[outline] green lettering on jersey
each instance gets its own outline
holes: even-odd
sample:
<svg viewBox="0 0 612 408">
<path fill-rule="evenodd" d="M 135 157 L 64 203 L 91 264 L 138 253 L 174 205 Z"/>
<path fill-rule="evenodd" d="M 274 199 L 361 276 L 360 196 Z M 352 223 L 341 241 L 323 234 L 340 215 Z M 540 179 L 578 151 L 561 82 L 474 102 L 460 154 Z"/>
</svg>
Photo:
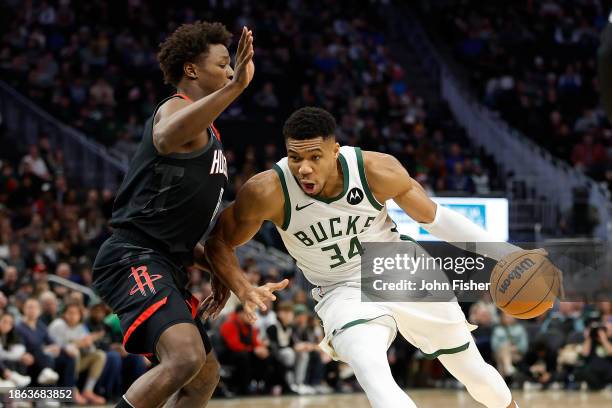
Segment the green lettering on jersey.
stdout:
<svg viewBox="0 0 612 408">
<path fill-rule="evenodd" d="M 349 259 L 353 258 L 355 256 L 363 254 L 364 251 L 357 236 L 356 236 L 351 239 L 349 249 L 348 255 Z"/>
<path fill-rule="evenodd" d="M 353 216 L 349 216 L 348 225 L 346 235 L 350 235 L 351 234 L 351 230 L 353 231 L 352 233 L 355 234 L 357 234 L 356 223 L 360 216 L 356 216 L 353 220 Z"/>
<path fill-rule="evenodd" d="M 329 221 L 331 233 L 332 238 L 338 237 L 342 235 L 342 231 L 336 231 L 334 228 L 334 222 L 336 222 L 340 225 L 341 221 L 340 217 L 334 217 L 336 218 L 331 218 Z"/>
<path fill-rule="evenodd" d="M 314 243 L 303 231 L 299 231 L 294 234 L 294 235 L 297 239 L 301 241 L 304 245 L 308 246 L 312 246 Z"/>
<path fill-rule="evenodd" d="M 373 220 L 375 220 L 375 217 L 368 217 L 364 226 L 360 232 L 361 233 L 363 233 L 370 225 Z"/>
<path fill-rule="evenodd" d="M 321 248 L 322 251 L 333 251 L 333 255 L 329 258 L 333 261 L 338 261 L 330 265 L 330 268 L 334 268 L 344 264 L 347 262 L 345 258 L 342 254 L 338 244 L 335 244 Z M 349 243 L 349 250 L 347 255 L 349 260 L 356 256 L 361 255 L 364 251 L 362 246 L 357 236 L 354 236 Z"/>
<path fill-rule="evenodd" d="M 329 246 L 323 247 L 321 249 L 323 252 L 332 250 L 334 251 L 334 255 L 332 255 L 330 259 L 333 260 L 337 260 L 337 262 L 330 265 L 330 268 L 334 268 L 346 263 L 345 259 L 342 255 L 339 247 L 338 244 L 334 244 Z"/>
<path fill-rule="evenodd" d="M 322 242 L 328 239 L 327 233 L 325 231 L 321 222 L 319 222 L 315 225 L 317 225 L 322 235 L 320 237 L 317 232 L 314 225 L 311 225 L 310 228 L 314 235 L 318 243 Z"/>
</svg>

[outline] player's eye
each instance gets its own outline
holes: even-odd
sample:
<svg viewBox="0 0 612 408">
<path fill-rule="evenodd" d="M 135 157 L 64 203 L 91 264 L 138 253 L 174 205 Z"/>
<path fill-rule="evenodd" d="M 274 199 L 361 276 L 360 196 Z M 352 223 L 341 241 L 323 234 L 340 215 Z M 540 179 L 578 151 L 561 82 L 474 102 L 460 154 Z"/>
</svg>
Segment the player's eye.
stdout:
<svg viewBox="0 0 612 408">
<path fill-rule="evenodd" d="M 219 66 L 223 69 L 225 69 L 227 66 L 227 64 L 220 64 Z"/>
<path fill-rule="evenodd" d="M 313 160 L 316 161 L 320 160 L 321 156 L 317 155 L 315 155 L 314 157 L 313 155 Z"/>
</svg>

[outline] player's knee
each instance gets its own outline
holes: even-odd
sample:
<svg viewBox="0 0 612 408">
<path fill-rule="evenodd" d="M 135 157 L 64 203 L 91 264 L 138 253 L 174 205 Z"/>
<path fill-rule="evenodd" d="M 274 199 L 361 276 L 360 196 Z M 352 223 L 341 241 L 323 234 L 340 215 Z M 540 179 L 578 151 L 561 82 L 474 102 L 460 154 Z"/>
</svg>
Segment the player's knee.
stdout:
<svg viewBox="0 0 612 408">
<path fill-rule="evenodd" d="M 199 373 L 206 361 L 206 356 L 203 347 L 192 347 L 190 348 L 182 349 L 178 348 L 176 353 L 171 354 L 162 363 L 169 377 L 179 383 L 186 383 Z"/>
</svg>

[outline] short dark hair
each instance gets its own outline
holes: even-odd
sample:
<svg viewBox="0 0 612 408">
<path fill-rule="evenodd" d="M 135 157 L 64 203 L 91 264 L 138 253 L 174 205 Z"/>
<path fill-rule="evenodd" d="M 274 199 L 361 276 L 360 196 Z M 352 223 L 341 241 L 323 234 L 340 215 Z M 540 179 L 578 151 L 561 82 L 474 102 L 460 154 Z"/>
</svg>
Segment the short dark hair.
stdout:
<svg viewBox="0 0 612 408">
<path fill-rule="evenodd" d="M 330 113 L 323 109 L 315 107 L 305 107 L 299 109 L 290 115 L 286 121 L 283 128 L 283 134 L 286 139 L 290 138 L 295 139 L 302 140 L 320 137 L 326 138 L 333 137 L 336 127 L 336 122 L 334 118 Z"/>
<path fill-rule="evenodd" d="M 202 53 L 207 54 L 210 44 L 221 44 L 228 46 L 231 39 L 232 35 L 222 23 L 216 22 L 212 23 L 204 21 L 198 21 L 196 22 L 182 25 L 160 44 L 160 51 L 158 55 L 159 64 L 163 74 L 165 83 L 175 86 L 179 83 L 183 76 L 183 67 L 186 62 L 196 62 Z"/>
</svg>

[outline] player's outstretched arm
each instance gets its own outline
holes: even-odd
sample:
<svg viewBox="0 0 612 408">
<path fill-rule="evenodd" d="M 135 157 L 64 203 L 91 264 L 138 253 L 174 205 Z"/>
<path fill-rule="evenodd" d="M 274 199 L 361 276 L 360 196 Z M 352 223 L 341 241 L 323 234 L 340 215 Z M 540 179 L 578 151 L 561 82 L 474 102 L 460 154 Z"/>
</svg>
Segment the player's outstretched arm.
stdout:
<svg viewBox="0 0 612 408">
<path fill-rule="evenodd" d="M 383 203 L 391 198 L 412 218 L 433 235 L 447 242 L 454 243 L 465 243 L 469 242 L 492 243 L 496 241 L 488 232 L 462 215 L 446 207 L 438 205 L 428 197 L 427 193 L 417 181 L 412 178 L 398 160 L 389 155 L 375 152 L 364 152 L 364 163 L 368 182 L 373 193 L 379 202 Z M 475 251 L 497 260 L 510 253 L 511 253 L 522 249 L 507 243 L 479 244 Z"/>
<path fill-rule="evenodd" d="M 601 39 L 600 46 L 598 50 L 598 79 L 602 103 L 605 111 L 610 121 L 612 121 L 612 13 L 609 20 L 601 35 Z"/>
<path fill-rule="evenodd" d="M 232 81 L 227 85 L 213 93 L 193 103 L 179 98 L 174 98 L 163 104 L 156 115 L 153 130 L 153 142 L 158 151 L 162 154 L 170 154 L 192 141 L 208 127 L 244 90 L 253 78 L 254 70 L 252 59 L 254 53 L 252 32 L 243 28 L 236 56 L 236 63 L 234 75 Z"/>
<path fill-rule="evenodd" d="M 271 220 L 278 225 L 282 225 L 284 214 L 284 200 L 278 176 L 272 171 L 266 171 L 255 176 L 247 181 L 238 193 L 235 201 L 223 211 L 215 227 L 205 245 L 205 253 L 214 274 L 218 278 L 238 296 L 250 318 L 255 319 L 255 308 L 267 309 L 264 303 L 264 299 L 276 300 L 273 291 L 284 289 L 288 282 L 272 283 L 256 288 L 247 281 L 242 271 L 235 253 L 235 248 L 247 242 L 254 237 L 265 220 Z"/>
</svg>

